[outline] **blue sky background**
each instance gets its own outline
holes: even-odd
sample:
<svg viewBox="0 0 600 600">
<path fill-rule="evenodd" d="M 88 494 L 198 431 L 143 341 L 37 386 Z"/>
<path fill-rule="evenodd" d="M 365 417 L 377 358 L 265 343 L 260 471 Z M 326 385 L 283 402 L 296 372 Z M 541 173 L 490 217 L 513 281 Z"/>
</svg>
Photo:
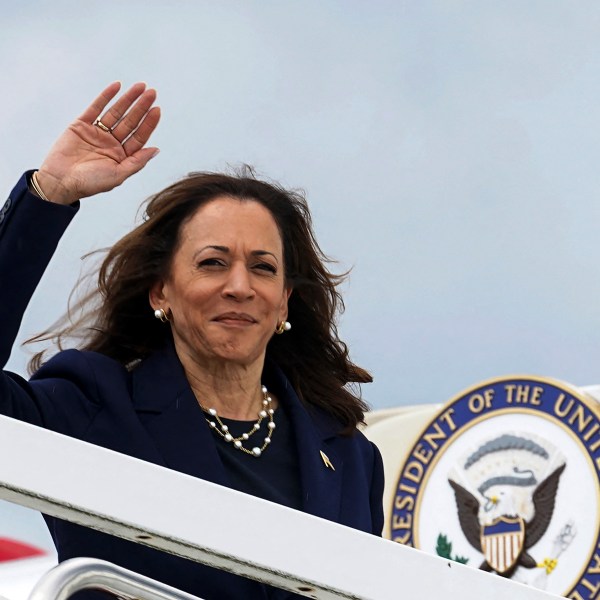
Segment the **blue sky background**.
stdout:
<svg viewBox="0 0 600 600">
<path fill-rule="evenodd" d="M 65 238 L 30 307 L 21 332 L 21 340 L 52 322 L 65 308 L 69 292 L 82 270 L 81 256 L 92 249 L 110 245 L 135 223 L 137 207 L 144 198 L 190 171 L 250 163 L 266 176 L 307 192 L 319 241 L 341 270 L 353 268 L 344 292 L 347 307 L 340 328 L 355 361 L 372 371 L 376 383 L 364 387 L 364 396 L 376 408 L 446 400 L 462 389 L 485 378 L 516 373 L 554 376 L 577 385 L 600 383 L 600 205 L 598 198 L 600 178 L 600 5 L 591 1 L 398 1 L 251 0 L 199 1 L 35 1 L 2 3 L 0 35 L 0 178 L 6 196 L 22 170 L 38 166 L 55 137 L 107 83 L 118 78 L 128 85 L 140 79 L 157 88 L 164 119 L 153 140 L 162 151 L 144 172 L 108 195 L 87 200 Z M 22 373 L 28 355 L 17 347 L 8 367 Z"/>
</svg>

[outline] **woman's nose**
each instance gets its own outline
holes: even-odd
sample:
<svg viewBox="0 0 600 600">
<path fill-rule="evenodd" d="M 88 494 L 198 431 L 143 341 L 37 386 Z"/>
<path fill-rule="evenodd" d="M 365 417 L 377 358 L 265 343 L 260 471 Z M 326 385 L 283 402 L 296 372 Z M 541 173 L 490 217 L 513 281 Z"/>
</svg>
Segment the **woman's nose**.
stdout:
<svg viewBox="0 0 600 600">
<path fill-rule="evenodd" d="M 245 300 L 254 297 L 255 293 L 252 284 L 251 275 L 246 266 L 241 264 L 233 264 L 228 272 L 228 276 L 223 289 L 223 295 L 240 300 Z"/>
</svg>

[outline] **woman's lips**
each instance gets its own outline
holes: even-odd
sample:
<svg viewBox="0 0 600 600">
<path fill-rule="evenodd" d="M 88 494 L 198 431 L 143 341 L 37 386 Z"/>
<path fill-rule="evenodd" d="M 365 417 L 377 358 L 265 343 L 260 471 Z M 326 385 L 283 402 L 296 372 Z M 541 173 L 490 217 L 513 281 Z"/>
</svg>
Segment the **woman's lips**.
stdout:
<svg viewBox="0 0 600 600">
<path fill-rule="evenodd" d="M 240 325 L 245 326 L 254 324 L 256 321 L 253 317 L 245 313 L 235 313 L 231 312 L 220 315 L 213 320 L 217 321 L 217 322 L 229 325 Z"/>
</svg>

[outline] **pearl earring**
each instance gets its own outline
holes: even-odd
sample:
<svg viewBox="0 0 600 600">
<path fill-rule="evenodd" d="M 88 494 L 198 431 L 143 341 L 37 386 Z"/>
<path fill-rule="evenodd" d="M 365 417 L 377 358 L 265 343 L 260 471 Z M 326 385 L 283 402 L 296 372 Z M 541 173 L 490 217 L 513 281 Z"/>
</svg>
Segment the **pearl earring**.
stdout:
<svg viewBox="0 0 600 600">
<path fill-rule="evenodd" d="M 277 327 L 275 331 L 276 334 L 282 334 L 286 331 L 290 331 L 292 327 L 290 322 L 286 321 L 281 321 Z"/>
<path fill-rule="evenodd" d="M 167 314 L 164 309 L 160 308 L 154 311 L 154 317 L 164 323 L 168 322 L 170 320 L 168 315 Z"/>
</svg>

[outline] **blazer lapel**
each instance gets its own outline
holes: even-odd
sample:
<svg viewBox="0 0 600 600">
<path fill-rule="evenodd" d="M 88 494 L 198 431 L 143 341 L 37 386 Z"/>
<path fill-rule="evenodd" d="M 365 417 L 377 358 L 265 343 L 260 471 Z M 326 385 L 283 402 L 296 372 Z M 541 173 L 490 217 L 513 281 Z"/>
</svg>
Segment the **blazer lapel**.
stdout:
<svg viewBox="0 0 600 600">
<path fill-rule="evenodd" d="M 185 376 L 183 369 L 171 344 L 146 359 L 132 371 L 134 409 L 167 467 L 208 481 L 227 486 L 228 479 L 203 414 Z"/>
<path fill-rule="evenodd" d="M 156 462 L 174 470 L 229 487 L 230 483 L 215 446 L 213 436 L 186 378 L 173 346 L 169 344 L 146 359 L 132 371 L 132 390 L 134 409 L 160 456 Z M 299 461 L 301 487 L 303 495 L 303 511 L 333 521 L 339 519 L 344 463 L 333 447 L 340 425 L 318 409 L 307 411 L 283 373 L 274 363 L 267 363 L 265 378 L 288 412 L 294 433 Z"/>
<path fill-rule="evenodd" d="M 274 379 L 269 387 L 275 391 L 288 412 L 294 432 L 299 461 L 301 484 L 303 495 L 303 511 L 316 516 L 335 521 L 339 518 L 344 464 L 332 446 L 340 425 L 319 410 L 308 412 L 283 373 L 275 364 L 268 363 L 269 376 Z"/>
</svg>

